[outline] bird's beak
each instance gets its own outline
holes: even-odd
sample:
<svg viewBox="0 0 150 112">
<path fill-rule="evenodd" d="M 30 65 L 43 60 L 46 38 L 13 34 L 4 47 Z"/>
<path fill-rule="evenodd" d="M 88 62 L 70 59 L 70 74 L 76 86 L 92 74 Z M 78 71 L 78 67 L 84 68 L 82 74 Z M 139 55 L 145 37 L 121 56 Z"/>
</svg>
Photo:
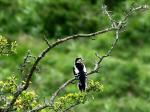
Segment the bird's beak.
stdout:
<svg viewBox="0 0 150 112">
<path fill-rule="evenodd" d="M 83 59 L 79 61 L 82 63 L 84 63 L 84 59 Z"/>
<path fill-rule="evenodd" d="M 82 63 L 82 60 L 79 60 L 79 63 Z"/>
<path fill-rule="evenodd" d="M 82 62 L 84 62 L 84 59 L 82 59 Z"/>
</svg>

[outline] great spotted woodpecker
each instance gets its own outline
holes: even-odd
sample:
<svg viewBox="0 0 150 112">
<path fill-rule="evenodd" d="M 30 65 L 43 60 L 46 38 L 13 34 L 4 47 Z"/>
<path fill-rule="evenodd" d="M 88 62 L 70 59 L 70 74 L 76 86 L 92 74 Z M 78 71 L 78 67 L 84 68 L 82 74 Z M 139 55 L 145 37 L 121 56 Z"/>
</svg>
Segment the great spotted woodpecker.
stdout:
<svg viewBox="0 0 150 112">
<path fill-rule="evenodd" d="M 79 90 L 82 92 L 86 90 L 87 86 L 87 73 L 86 68 L 83 62 L 83 59 L 81 58 L 76 58 L 75 61 L 73 69 L 74 74 L 76 79 L 79 80 L 78 85 Z"/>
</svg>

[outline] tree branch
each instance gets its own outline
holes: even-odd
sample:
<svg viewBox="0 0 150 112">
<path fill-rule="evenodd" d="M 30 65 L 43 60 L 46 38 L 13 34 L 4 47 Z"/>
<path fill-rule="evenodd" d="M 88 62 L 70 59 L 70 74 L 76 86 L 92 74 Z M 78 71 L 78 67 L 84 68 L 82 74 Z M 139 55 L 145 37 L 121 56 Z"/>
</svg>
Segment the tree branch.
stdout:
<svg viewBox="0 0 150 112">
<path fill-rule="evenodd" d="M 112 27 L 117 28 L 117 26 L 115 20 L 113 20 L 112 16 L 109 12 L 111 11 L 107 11 L 107 6 L 105 5 L 103 5 L 102 8 L 104 12 L 108 17 L 111 23 L 112 23 Z"/>
<path fill-rule="evenodd" d="M 141 10 L 145 10 L 149 9 L 149 6 L 147 5 L 143 5 L 139 6 L 134 8 L 135 7 L 131 7 L 131 10 L 127 12 L 127 13 L 122 21 L 122 22 L 126 22 L 129 16 L 130 16 L 135 12 Z"/>
</svg>

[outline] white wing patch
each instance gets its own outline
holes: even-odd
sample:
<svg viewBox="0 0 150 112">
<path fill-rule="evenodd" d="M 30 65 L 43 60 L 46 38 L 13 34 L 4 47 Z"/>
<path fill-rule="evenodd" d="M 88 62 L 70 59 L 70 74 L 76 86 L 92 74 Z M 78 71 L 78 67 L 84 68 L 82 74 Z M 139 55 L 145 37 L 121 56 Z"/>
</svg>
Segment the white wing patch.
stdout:
<svg viewBox="0 0 150 112">
<path fill-rule="evenodd" d="M 83 65 L 84 67 L 83 66 L 83 70 L 86 74 L 86 71 L 87 73 L 85 65 Z"/>
<path fill-rule="evenodd" d="M 77 75 L 79 72 L 79 70 L 75 67 L 77 66 L 74 66 L 74 70 Z"/>
</svg>

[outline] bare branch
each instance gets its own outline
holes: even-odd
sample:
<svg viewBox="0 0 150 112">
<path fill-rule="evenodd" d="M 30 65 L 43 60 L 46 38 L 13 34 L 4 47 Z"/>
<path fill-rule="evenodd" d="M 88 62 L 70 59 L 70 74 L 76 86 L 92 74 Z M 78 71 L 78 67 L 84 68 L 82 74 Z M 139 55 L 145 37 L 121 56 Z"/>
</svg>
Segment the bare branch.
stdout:
<svg viewBox="0 0 150 112">
<path fill-rule="evenodd" d="M 139 10 L 146 10 L 150 7 L 147 5 L 143 5 L 138 7 L 133 8 L 135 7 L 131 8 L 132 9 L 128 12 L 127 13 L 122 21 L 123 22 L 127 21 L 128 17 L 130 16 L 135 12 Z"/>
<path fill-rule="evenodd" d="M 87 74 L 90 75 L 94 73 L 98 73 L 99 71 L 101 62 L 107 57 L 109 57 L 111 55 L 112 51 L 116 45 L 118 41 L 119 37 L 119 32 L 117 29 L 116 33 L 116 37 L 114 42 L 111 47 L 106 54 L 101 57 L 102 56 L 100 56 L 96 53 L 97 58 L 98 56 L 98 61 L 96 61 L 94 69 L 90 72 Z"/>
<path fill-rule="evenodd" d="M 24 58 L 23 64 L 21 64 L 19 69 L 21 73 L 22 74 L 24 70 L 24 69 L 29 62 L 29 58 L 31 57 L 31 52 L 32 51 L 28 50 L 26 56 Z"/>
<path fill-rule="evenodd" d="M 102 56 L 102 57 L 97 54 L 99 53 L 96 53 L 96 55 L 98 59 L 98 61 L 96 61 L 94 69 L 88 74 L 98 73 L 100 68 L 100 64 L 104 59 L 105 58 L 110 56 L 112 51 L 117 43 L 119 38 L 119 34 L 120 28 L 119 27 L 121 26 L 117 26 L 116 22 L 113 20 L 112 15 L 109 14 L 109 11 L 107 11 L 107 7 L 105 6 L 103 6 L 103 9 L 105 13 L 108 17 L 110 21 L 112 24 L 112 26 L 116 28 L 117 30 L 116 31 L 116 35 L 115 40 L 112 45 L 111 47 L 106 54 Z"/>
<path fill-rule="evenodd" d="M 112 27 L 116 28 L 117 26 L 115 20 L 113 20 L 112 16 L 109 12 L 111 11 L 107 11 L 107 6 L 105 5 L 103 5 L 102 8 L 104 12 L 108 17 L 111 23 L 112 23 Z"/>
<path fill-rule="evenodd" d="M 50 44 L 47 38 L 46 37 L 45 35 L 43 38 L 47 45 L 50 46 Z"/>
<path fill-rule="evenodd" d="M 127 27 L 126 26 L 126 21 L 130 15 L 136 11 L 143 9 L 146 10 L 144 9 L 148 9 L 148 6 L 146 5 L 142 6 L 140 6 L 135 8 L 131 8 L 131 9 L 127 14 L 122 21 L 120 21 L 118 25 L 116 23 L 113 19 L 111 15 L 110 15 L 108 10 L 107 12 L 107 7 L 105 6 L 104 5 L 103 9 L 105 13 L 108 17 L 112 24 L 112 26 L 113 26 L 117 29 L 116 32 L 116 36 L 115 40 L 112 45 L 111 47 L 106 54 L 101 57 L 96 53 L 97 58 L 98 56 L 98 60 L 95 64 L 95 65 L 94 69 L 89 73 L 89 75 L 95 73 L 97 73 L 98 72 L 100 68 L 100 64 L 104 59 L 105 58 L 110 56 L 112 51 L 116 45 L 119 39 L 119 33 L 121 32 L 121 28 Z"/>
</svg>

